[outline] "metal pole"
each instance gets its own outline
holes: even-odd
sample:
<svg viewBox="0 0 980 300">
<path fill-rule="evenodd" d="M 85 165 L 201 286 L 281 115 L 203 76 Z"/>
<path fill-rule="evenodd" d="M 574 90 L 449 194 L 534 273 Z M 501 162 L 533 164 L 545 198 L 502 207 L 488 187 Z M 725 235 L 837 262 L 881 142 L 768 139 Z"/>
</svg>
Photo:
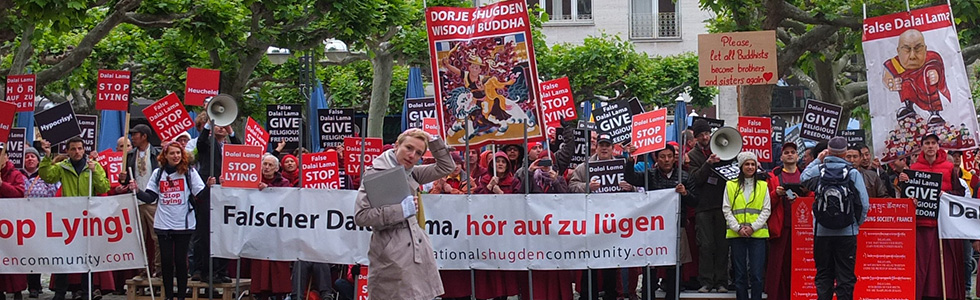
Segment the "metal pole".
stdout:
<svg viewBox="0 0 980 300">
<path fill-rule="evenodd" d="M 586 192 L 587 198 L 591 191 L 591 178 L 590 174 L 589 165 L 591 158 L 591 132 L 587 126 L 584 130 L 585 134 L 585 140 L 586 144 L 585 148 L 586 152 L 585 165 L 585 170 L 586 174 L 585 178 L 586 184 Z M 588 275 L 589 293 L 589 299 L 594 300 L 592 297 L 593 293 L 592 291 L 593 287 L 592 282 L 592 269 L 588 268 L 586 271 Z"/>
<path fill-rule="evenodd" d="M 525 151 L 523 159 L 523 168 L 525 171 L 524 181 L 525 189 L 525 201 L 527 201 L 527 196 L 530 192 L 530 188 L 529 179 L 533 174 L 528 167 L 529 154 L 530 150 L 528 146 L 527 125 L 527 119 L 523 119 L 523 125 L 524 125 L 522 129 L 523 133 L 523 138 Z M 532 271 L 528 267 L 528 275 L 529 297 L 534 300 L 533 285 L 533 280 Z"/>
<path fill-rule="evenodd" d="M 217 145 L 216 140 L 214 137 L 214 130 L 216 130 L 214 120 L 209 118 L 211 124 L 211 130 L 208 138 L 210 139 L 210 160 L 209 165 L 210 171 L 209 176 L 214 177 L 215 173 L 214 171 L 215 157 L 215 153 Z M 208 285 L 207 291 L 209 300 L 213 300 L 213 294 L 214 290 L 213 283 L 214 272 L 213 267 L 213 261 L 210 244 L 208 244 Z M 209 227 L 208 240 L 210 243 L 211 236 L 213 233 L 213 228 Z M 210 203 L 207 204 L 210 208 Z"/>
<path fill-rule="evenodd" d="M 234 295 L 237 297 L 240 293 L 240 289 L 241 269 L 241 258 L 240 255 L 236 261 L 236 272 L 235 287 L 235 291 Z"/>
<path fill-rule="evenodd" d="M 470 166 L 470 157 L 469 152 L 470 148 L 469 129 L 470 125 L 469 120 L 464 120 L 464 134 L 465 146 L 466 153 L 465 160 L 467 176 L 467 201 L 472 194 L 472 189 L 474 188 L 472 174 L 472 169 Z M 470 276 L 471 284 L 471 295 L 470 297 L 472 300 L 476 300 L 475 295 L 475 272 L 472 268 L 469 270 Z M 478 157 L 477 165 L 479 162 L 479 155 Z"/>
</svg>

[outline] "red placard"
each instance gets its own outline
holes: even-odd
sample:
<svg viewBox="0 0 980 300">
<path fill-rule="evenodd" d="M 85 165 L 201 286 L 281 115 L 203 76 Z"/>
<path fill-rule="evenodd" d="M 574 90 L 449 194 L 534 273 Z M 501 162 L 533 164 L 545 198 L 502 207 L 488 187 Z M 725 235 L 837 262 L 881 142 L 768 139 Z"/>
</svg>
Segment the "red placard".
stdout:
<svg viewBox="0 0 980 300">
<path fill-rule="evenodd" d="M 978 157 L 975 149 L 963 151 L 962 162 L 962 167 L 969 172 L 973 173 L 974 175 L 978 174 L 978 160 L 977 162 Z"/>
<path fill-rule="evenodd" d="M 116 187 L 119 181 L 119 175 L 122 169 L 122 163 L 124 155 L 122 152 L 111 151 L 113 149 L 108 149 L 98 153 L 97 159 L 96 159 L 105 171 L 111 186 Z"/>
<path fill-rule="evenodd" d="M 766 117 L 739 117 L 737 129 L 742 136 L 743 146 L 742 151 L 752 152 L 756 154 L 759 162 L 773 162 L 772 151 L 772 134 L 771 119 Z"/>
<path fill-rule="evenodd" d="M 6 84 L 6 92 L 5 101 L 15 104 L 17 112 L 30 112 L 34 111 L 35 93 L 35 79 L 36 75 L 32 74 L 26 75 L 12 75 L 7 77 Z"/>
<path fill-rule="evenodd" d="M 439 127 L 437 119 L 431 118 L 424 118 L 423 121 L 423 125 L 422 129 L 427 133 L 434 136 L 440 136 L 439 131 Z M 432 152 L 427 150 L 423 156 L 423 158 L 431 158 L 435 157 L 430 153 Z"/>
<path fill-rule="evenodd" d="M 193 127 L 194 123 L 178 97 L 173 93 L 170 94 L 147 107 L 142 110 L 161 141 L 169 141 L 174 137 L 187 130 Z"/>
<path fill-rule="evenodd" d="M 854 299 L 914 299 L 915 291 L 915 242 L 915 206 L 912 199 L 892 198 L 871 198 L 868 215 L 859 232 L 855 268 L 855 274 L 858 280 L 854 290 Z M 814 282 L 816 271 L 813 258 L 814 230 L 814 222 L 811 210 L 814 199 L 800 197 L 793 202 L 792 231 L 792 253 L 791 300 L 817 299 Z"/>
<path fill-rule="evenodd" d="M 666 119 L 667 109 L 660 109 L 632 116 L 632 134 L 631 139 L 633 144 L 637 149 L 633 155 L 641 155 L 665 148 L 666 144 Z"/>
<path fill-rule="evenodd" d="M 16 112 L 16 105 L 12 103 L 6 102 L 0 102 L 0 143 L 6 143 L 8 140 L 10 131 L 13 126 L 14 117 Z"/>
<path fill-rule="evenodd" d="M 381 155 L 383 147 L 383 140 L 380 138 L 365 138 L 364 151 L 362 155 L 362 143 L 361 138 L 352 137 L 344 138 L 345 171 L 347 175 L 355 176 L 361 174 L 361 161 L 366 166 L 371 166 L 374 159 Z"/>
<path fill-rule="evenodd" d="M 220 70 L 193 68 L 187 68 L 187 76 L 185 84 L 186 88 L 184 101 L 186 105 L 203 106 L 206 99 L 219 94 L 220 80 Z"/>
<path fill-rule="evenodd" d="M 357 290 L 356 294 L 357 296 L 357 300 L 369 300 L 368 285 L 368 266 L 364 265 L 360 265 L 360 271 L 358 275 L 356 280 Z"/>
<path fill-rule="evenodd" d="M 248 117 L 245 128 L 246 134 L 244 143 L 247 145 L 259 146 L 265 148 L 266 148 L 269 140 L 269 133 L 258 123 L 251 117 Z"/>
<path fill-rule="evenodd" d="M 573 100 L 570 84 L 567 77 L 560 78 L 540 83 L 540 87 L 542 104 L 543 123 L 550 128 L 560 127 L 560 121 L 565 120 L 573 120 L 577 119 L 577 114 L 575 104 Z"/>
<path fill-rule="evenodd" d="M 307 153 L 302 155 L 302 188 L 325 189 L 340 189 L 340 184 L 339 169 L 337 152 L 331 150 L 330 152 L 314 153 Z"/>
<path fill-rule="evenodd" d="M 258 188 L 260 180 L 261 164 L 261 158 L 264 152 L 262 147 L 247 145 L 235 145 L 227 144 L 222 147 L 222 163 L 221 186 L 226 187 L 251 188 Z"/>
<path fill-rule="evenodd" d="M 129 99 L 131 88 L 131 75 L 130 71 L 111 70 L 98 70 L 96 109 L 101 110 L 126 111 L 129 109 Z"/>
</svg>

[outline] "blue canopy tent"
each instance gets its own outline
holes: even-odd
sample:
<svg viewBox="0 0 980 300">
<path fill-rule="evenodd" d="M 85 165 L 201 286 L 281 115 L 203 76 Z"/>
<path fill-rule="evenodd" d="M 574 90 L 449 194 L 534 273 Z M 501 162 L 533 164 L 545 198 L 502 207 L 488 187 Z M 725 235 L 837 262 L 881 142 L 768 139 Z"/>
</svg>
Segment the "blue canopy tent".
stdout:
<svg viewBox="0 0 980 300">
<path fill-rule="evenodd" d="M 424 92 L 424 86 L 420 68 L 416 67 L 411 67 L 410 70 L 404 99 L 420 98 L 425 97 Z M 401 131 L 405 131 L 407 128 L 407 117 L 406 115 L 408 111 L 407 102 L 403 102 L 401 124 Z"/>
</svg>

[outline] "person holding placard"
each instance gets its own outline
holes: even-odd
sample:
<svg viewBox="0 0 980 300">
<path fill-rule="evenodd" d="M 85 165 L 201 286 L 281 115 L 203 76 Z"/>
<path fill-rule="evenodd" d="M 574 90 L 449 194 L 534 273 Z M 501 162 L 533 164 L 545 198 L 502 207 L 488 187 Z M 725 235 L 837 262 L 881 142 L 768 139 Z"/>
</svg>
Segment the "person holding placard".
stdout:
<svg viewBox="0 0 980 300">
<path fill-rule="evenodd" d="M 39 166 L 40 179 L 49 183 L 61 182 L 62 186 L 62 197 L 82 197 L 106 193 L 110 189 L 106 173 L 97 162 L 89 160 L 85 152 L 83 139 L 76 136 L 66 142 L 68 155 L 68 159 L 55 163 L 53 162 L 50 148 L 45 148 L 45 155 Z M 54 274 L 52 279 L 55 285 L 55 295 L 53 300 L 64 300 L 68 286 L 68 279 L 67 274 Z M 86 291 L 90 299 L 97 299 L 102 296 L 98 293 L 94 295 L 90 291 Z M 87 276 L 82 276 L 82 286 L 88 289 Z M 87 185 L 91 181 L 91 186 Z"/>
<path fill-rule="evenodd" d="M 711 128 L 708 122 L 702 118 L 693 122 L 692 129 L 697 143 L 687 154 L 689 161 L 689 166 L 688 170 L 694 178 L 695 186 L 693 191 L 698 198 L 698 205 L 696 209 L 695 220 L 696 237 L 699 251 L 699 274 L 698 279 L 703 286 L 697 292 L 706 293 L 713 290 L 727 294 L 729 256 L 728 249 L 728 242 L 725 236 L 725 220 L 721 210 L 722 202 L 721 200 L 725 190 L 725 180 L 714 169 L 715 165 L 720 162 L 718 156 L 712 153 L 709 144 L 711 137 Z"/>
<path fill-rule="evenodd" d="M 736 296 L 737 300 L 761 300 L 763 292 L 763 278 L 766 259 L 766 240 L 769 236 L 767 221 L 771 213 L 771 201 L 765 175 L 758 173 L 758 160 L 754 152 L 743 152 L 738 154 L 736 158 L 740 171 L 737 179 L 727 181 L 726 188 L 723 198 L 722 209 L 727 225 L 726 237 L 730 240 L 731 249 L 733 256 L 733 266 L 735 278 Z M 750 285 L 752 289 L 750 298 L 749 291 Z"/>
<path fill-rule="evenodd" d="M 677 151 L 672 144 L 667 144 L 665 148 L 652 152 L 656 163 L 655 167 L 645 168 L 648 174 L 644 174 L 642 170 L 638 172 L 633 168 L 625 168 L 624 177 L 627 182 L 633 185 L 646 187 L 651 190 L 668 189 L 674 189 L 681 197 L 681 201 L 684 207 L 696 207 L 698 198 L 688 189 L 694 186 L 693 179 L 686 171 L 677 172 Z M 679 235 L 681 240 L 678 253 L 681 263 L 690 263 L 693 259 L 688 246 L 686 218 L 682 218 Z M 677 292 L 675 288 L 677 267 L 667 267 L 666 275 L 661 286 L 666 294 L 664 299 L 677 299 Z M 640 298 L 644 300 L 651 291 L 651 286 L 643 283 Z M 651 275 L 650 268 L 643 268 L 644 279 L 655 275 Z M 634 158 L 626 158 L 626 166 L 634 165 Z M 627 148 L 627 152 L 632 153 L 637 149 L 632 145 Z M 650 282 L 655 283 L 658 279 L 652 278 Z"/>
<path fill-rule="evenodd" d="M 796 144 L 792 142 L 786 142 L 781 146 L 780 159 L 782 166 L 776 168 L 770 172 L 768 182 L 771 204 L 771 214 L 767 222 L 770 234 L 769 245 L 770 253 L 767 265 L 765 289 L 768 299 L 781 300 L 788 300 L 791 296 L 791 286 L 790 281 L 785 279 L 791 276 L 792 267 L 791 254 L 793 202 L 799 197 L 805 197 L 813 195 L 802 187 L 800 179 L 803 170 L 799 165 L 799 157 Z"/>
<path fill-rule="evenodd" d="M 427 234 L 422 228 L 416 215 L 419 211 L 421 200 L 417 193 L 413 196 L 407 196 L 398 204 L 374 206 L 364 183 L 359 189 L 355 207 L 356 213 L 354 219 L 357 226 L 372 226 L 372 236 L 368 255 L 370 262 L 368 280 L 368 291 L 373 299 L 406 299 L 429 300 L 444 293 L 430 242 Z M 397 139 L 394 148 L 382 153 L 363 174 L 365 179 L 373 174 L 396 168 L 403 168 L 407 171 L 405 179 L 409 187 L 417 191 L 421 184 L 432 182 L 449 174 L 456 168 L 445 142 L 418 129 L 413 128 L 401 133 Z M 428 149 L 436 159 L 436 164 L 415 166 Z"/>
<path fill-rule="evenodd" d="M 231 279 L 227 276 L 227 259 L 217 258 L 210 258 L 210 194 L 206 193 L 197 200 L 205 205 L 194 211 L 198 222 L 197 231 L 193 238 L 194 247 L 193 256 L 194 263 L 192 280 L 199 280 L 206 281 L 208 277 L 213 277 L 215 283 L 230 283 Z M 221 178 L 222 159 L 223 155 L 222 148 L 226 143 L 241 144 L 240 140 L 236 137 L 231 126 L 218 126 L 212 130 L 211 123 L 206 123 L 196 143 L 196 147 L 199 166 L 198 171 L 202 178 Z M 209 274 L 209 259 L 213 260 L 213 274 Z M 216 145 L 212 145 L 212 134 Z"/>
<path fill-rule="evenodd" d="M 187 257 L 190 240 L 196 226 L 196 219 L 192 213 L 195 209 L 195 198 L 209 191 L 208 187 L 215 182 L 212 177 L 206 186 L 196 171 L 189 164 L 189 155 L 181 144 L 174 142 L 169 142 L 164 145 L 163 150 L 155 159 L 160 166 L 153 171 L 145 189 L 140 190 L 136 197 L 144 203 L 158 203 L 152 226 L 158 237 L 159 252 L 161 257 L 161 270 L 163 281 L 165 299 L 184 299 L 188 281 Z M 175 277 L 177 287 L 176 294 L 174 290 Z"/>
<path fill-rule="evenodd" d="M 13 163 L 8 159 L 8 155 L 5 149 L 5 143 L 0 143 L 0 198 L 21 198 L 25 196 L 25 176 L 15 168 Z M 13 293 L 13 298 L 16 300 L 22 299 L 22 291 L 28 288 L 27 279 L 27 274 L 0 274 L 0 299 L 5 299 L 5 293 Z"/>
<path fill-rule="evenodd" d="M 956 300 L 961 295 L 965 295 L 965 284 L 963 266 L 963 248 L 961 240 L 940 239 L 937 219 L 918 216 L 916 220 L 916 299 L 938 299 L 945 296 Z M 921 139 L 921 152 L 916 160 L 908 169 L 913 170 L 942 174 L 941 192 L 964 196 L 966 187 L 962 186 L 954 172 L 955 167 L 947 158 L 946 151 L 939 148 L 939 137 L 935 134 L 928 134 Z M 910 180 L 908 174 L 900 173 L 898 181 L 903 182 Z"/>
</svg>

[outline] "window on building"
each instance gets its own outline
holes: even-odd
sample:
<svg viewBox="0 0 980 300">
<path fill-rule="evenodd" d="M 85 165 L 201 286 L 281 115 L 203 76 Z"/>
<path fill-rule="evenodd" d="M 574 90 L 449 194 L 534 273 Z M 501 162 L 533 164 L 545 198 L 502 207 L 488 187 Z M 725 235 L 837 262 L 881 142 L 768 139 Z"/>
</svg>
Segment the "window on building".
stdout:
<svg viewBox="0 0 980 300">
<path fill-rule="evenodd" d="M 672 0 L 631 0 L 631 12 L 630 17 L 631 25 L 630 38 L 680 38 L 680 28 L 677 15 L 677 4 Z"/>
<path fill-rule="evenodd" d="M 536 4 L 543 8 L 549 16 L 549 22 L 563 23 L 573 23 L 580 22 L 591 23 L 593 19 L 592 10 L 592 0 L 527 0 L 528 7 L 532 7 Z"/>
</svg>

